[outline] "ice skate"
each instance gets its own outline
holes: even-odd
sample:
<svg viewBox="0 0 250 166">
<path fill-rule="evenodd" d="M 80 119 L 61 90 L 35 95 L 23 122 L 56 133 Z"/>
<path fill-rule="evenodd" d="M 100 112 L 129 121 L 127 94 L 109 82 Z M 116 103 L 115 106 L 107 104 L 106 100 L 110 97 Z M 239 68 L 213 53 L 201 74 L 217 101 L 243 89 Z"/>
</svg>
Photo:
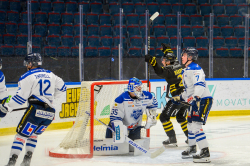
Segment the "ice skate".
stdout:
<svg viewBox="0 0 250 166">
<path fill-rule="evenodd" d="M 185 140 L 185 143 L 188 144 L 188 140 L 189 139 Z"/>
<path fill-rule="evenodd" d="M 24 157 L 23 161 L 20 166 L 30 166 L 31 159 L 32 155 L 32 152 L 28 151 Z"/>
<path fill-rule="evenodd" d="M 196 163 L 207 163 L 211 162 L 210 157 L 209 148 L 207 147 L 202 149 L 201 150 L 200 154 L 196 155 L 193 156 L 193 162 Z"/>
<path fill-rule="evenodd" d="M 194 154 L 195 155 L 197 151 L 196 149 L 196 145 L 194 145 L 189 147 L 184 151 L 182 153 L 182 158 L 184 159 L 188 158 L 192 158 Z"/>
<path fill-rule="evenodd" d="M 16 162 L 16 161 L 18 157 L 16 154 L 13 154 L 11 158 L 9 160 L 8 164 L 5 166 L 15 166 Z"/>
<path fill-rule="evenodd" d="M 178 146 L 177 143 L 176 137 L 169 137 L 167 140 L 163 141 L 163 145 L 169 147 L 173 146 L 171 147 L 177 147 Z"/>
</svg>

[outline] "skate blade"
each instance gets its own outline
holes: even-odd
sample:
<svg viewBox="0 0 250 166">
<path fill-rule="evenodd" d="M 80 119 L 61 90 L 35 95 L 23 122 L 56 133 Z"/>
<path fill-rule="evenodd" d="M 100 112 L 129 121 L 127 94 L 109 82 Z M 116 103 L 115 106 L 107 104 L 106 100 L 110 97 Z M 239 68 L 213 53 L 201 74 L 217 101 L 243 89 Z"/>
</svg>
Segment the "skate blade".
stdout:
<svg viewBox="0 0 250 166">
<path fill-rule="evenodd" d="M 209 157 L 204 157 L 206 158 L 197 159 L 193 159 L 193 162 L 196 163 L 210 163 L 211 161 Z"/>
<path fill-rule="evenodd" d="M 193 155 L 182 155 L 182 159 L 184 159 L 193 158 Z"/>
<path fill-rule="evenodd" d="M 167 148 L 171 148 L 178 147 L 177 143 L 172 143 L 174 144 L 162 144 Z"/>
</svg>

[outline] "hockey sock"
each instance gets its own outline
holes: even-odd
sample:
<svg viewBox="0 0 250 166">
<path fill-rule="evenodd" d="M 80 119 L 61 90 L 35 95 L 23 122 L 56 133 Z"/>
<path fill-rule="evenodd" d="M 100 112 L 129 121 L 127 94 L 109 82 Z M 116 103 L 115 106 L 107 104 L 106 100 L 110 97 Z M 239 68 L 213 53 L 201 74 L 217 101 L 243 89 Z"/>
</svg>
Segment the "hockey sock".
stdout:
<svg viewBox="0 0 250 166">
<path fill-rule="evenodd" d="M 175 132 L 173 128 L 173 125 L 171 121 L 167 121 L 167 122 L 162 123 L 164 130 L 166 133 L 168 137 L 175 137 Z"/>
<path fill-rule="evenodd" d="M 181 123 L 180 124 L 183 131 L 186 136 L 188 137 L 188 133 L 187 122 L 188 124 L 187 120 Z"/>
<path fill-rule="evenodd" d="M 196 141 L 200 149 L 202 149 L 206 147 L 208 147 L 208 143 L 206 139 L 205 133 L 203 131 L 202 127 L 202 123 L 200 122 L 193 122 L 193 127 L 192 125 L 193 131 L 193 132 L 195 135 Z"/>
<path fill-rule="evenodd" d="M 16 134 L 14 139 L 13 144 L 11 148 L 10 157 L 11 158 L 13 154 L 16 154 L 18 156 L 21 152 L 25 143 L 27 139 L 27 138 L 22 136 L 18 134 Z"/>
<path fill-rule="evenodd" d="M 192 123 L 188 123 L 187 125 L 188 131 L 188 144 L 189 146 L 193 146 L 196 145 L 196 141 L 195 136 L 192 130 Z"/>
<path fill-rule="evenodd" d="M 32 135 L 32 136 L 27 139 L 26 146 L 26 154 L 29 150 L 30 151 L 33 153 L 35 148 L 36 148 L 37 140 L 37 135 L 33 134 Z"/>
</svg>

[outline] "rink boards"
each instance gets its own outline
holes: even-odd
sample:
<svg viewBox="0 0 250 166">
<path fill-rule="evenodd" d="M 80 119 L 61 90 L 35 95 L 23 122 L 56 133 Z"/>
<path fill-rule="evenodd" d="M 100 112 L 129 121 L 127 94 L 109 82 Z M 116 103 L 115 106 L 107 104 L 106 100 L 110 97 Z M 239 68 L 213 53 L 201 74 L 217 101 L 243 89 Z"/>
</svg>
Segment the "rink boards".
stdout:
<svg viewBox="0 0 250 166">
<path fill-rule="evenodd" d="M 246 115 L 250 115 L 250 79 L 207 79 L 207 85 L 213 98 L 213 105 L 209 116 L 225 116 Z M 67 83 L 67 91 L 59 100 L 55 101 L 56 114 L 54 120 L 47 130 L 60 129 L 68 128 L 72 127 L 77 112 L 78 102 L 80 94 L 80 82 L 74 82 L 72 83 Z M 21 118 L 24 112 L 23 109 L 22 111 L 18 111 L 7 114 L 5 118 L 0 119 L 0 135 L 7 135 L 15 133 L 15 129 Z M 166 90 L 167 84 L 165 80 L 161 79 L 155 80 L 150 80 L 151 84 L 151 92 L 156 98 L 158 102 L 158 108 L 157 112 L 161 114 L 161 112 L 168 100 L 166 97 Z M 9 95 L 13 96 L 17 89 L 17 85 L 6 85 L 9 91 Z M 27 106 L 27 104 L 23 104 L 21 108 Z M 146 119 L 146 117 L 143 118 Z"/>
</svg>

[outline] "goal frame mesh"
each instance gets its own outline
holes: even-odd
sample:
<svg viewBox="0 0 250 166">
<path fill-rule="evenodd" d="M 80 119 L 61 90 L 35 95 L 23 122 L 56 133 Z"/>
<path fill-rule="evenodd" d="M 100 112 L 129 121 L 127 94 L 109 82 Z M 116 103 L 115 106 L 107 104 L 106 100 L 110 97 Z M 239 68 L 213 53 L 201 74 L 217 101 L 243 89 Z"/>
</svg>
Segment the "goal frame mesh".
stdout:
<svg viewBox="0 0 250 166">
<path fill-rule="evenodd" d="M 90 141 L 90 153 L 88 154 L 69 154 L 57 152 L 53 152 L 53 150 L 49 151 L 49 155 L 50 157 L 65 158 L 92 158 L 93 156 L 94 150 L 93 152 L 94 142 L 94 108 L 95 110 L 94 101 L 95 103 L 94 96 L 94 86 L 97 85 L 111 85 L 124 84 L 128 84 L 129 81 L 127 80 L 125 81 L 94 81 L 91 83 L 90 90 L 91 90 L 90 95 L 91 93 L 90 100 L 90 131 L 89 135 Z M 146 129 L 146 137 L 150 137 L 150 129 Z M 151 90 L 151 84 L 149 81 L 149 86 L 147 90 L 148 91 L 150 92 Z M 144 80 L 140 82 L 144 83 L 143 84 L 147 83 L 147 80 Z M 79 103 L 78 110 L 79 112 L 80 106 L 80 105 Z M 81 94 L 79 95 L 82 95 L 82 91 Z M 82 84 L 81 87 L 82 89 Z M 146 90 L 145 88 L 144 90 Z M 74 127 L 73 125 L 72 127 Z"/>
</svg>

